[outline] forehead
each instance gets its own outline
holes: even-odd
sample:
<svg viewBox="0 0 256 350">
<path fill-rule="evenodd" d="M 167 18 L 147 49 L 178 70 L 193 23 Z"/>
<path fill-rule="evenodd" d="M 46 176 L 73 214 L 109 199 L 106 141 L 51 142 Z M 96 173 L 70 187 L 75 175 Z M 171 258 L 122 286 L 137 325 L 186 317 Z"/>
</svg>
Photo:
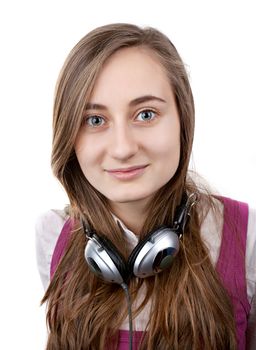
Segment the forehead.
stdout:
<svg viewBox="0 0 256 350">
<path fill-rule="evenodd" d="M 130 48 L 124 48 L 119 50 L 110 57 L 105 63 L 96 80 L 90 99 L 91 102 L 103 102 L 98 100 L 107 99 L 117 97 L 122 98 L 124 97 L 132 99 L 142 95 L 156 95 L 170 93 L 171 89 L 171 85 L 167 74 L 160 60 L 152 50 L 144 47 L 134 47 Z"/>
</svg>

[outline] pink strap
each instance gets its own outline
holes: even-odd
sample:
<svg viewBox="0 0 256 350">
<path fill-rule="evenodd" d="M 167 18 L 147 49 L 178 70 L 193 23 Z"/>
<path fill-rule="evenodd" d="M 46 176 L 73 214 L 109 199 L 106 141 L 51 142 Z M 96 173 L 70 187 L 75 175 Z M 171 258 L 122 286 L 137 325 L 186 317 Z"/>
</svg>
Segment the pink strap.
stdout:
<svg viewBox="0 0 256 350">
<path fill-rule="evenodd" d="M 220 199 L 224 205 L 224 222 L 222 239 L 219 257 L 216 268 L 224 285 L 230 296 L 233 304 L 235 316 L 238 345 L 238 349 L 241 350 L 245 349 L 246 340 L 245 337 L 247 326 L 247 320 L 250 310 L 250 305 L 247 296 L 246 273 L 245 263 L 246 245 L 248 218 L 248 205 L 244 203 L 232 200 L 228 198 L 222 197 Z"/>
<path fill-rule="evenodd" d="M 65 250 L 67 246 L 70 235 L 73 225 L 73 221 L 69 218 L 65 223 L 58 238 L 53 254 L 51 262 L 50 271 L 50 278 L 51 280 L 53 276 L 61 259 L 64 254 Z"/>
</svg>

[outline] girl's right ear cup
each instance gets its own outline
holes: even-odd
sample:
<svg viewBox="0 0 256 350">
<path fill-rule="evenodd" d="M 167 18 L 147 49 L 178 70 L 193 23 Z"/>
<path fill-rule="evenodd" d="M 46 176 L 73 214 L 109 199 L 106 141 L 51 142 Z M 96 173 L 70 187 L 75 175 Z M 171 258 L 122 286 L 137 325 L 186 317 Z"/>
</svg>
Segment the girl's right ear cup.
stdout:
<svg viewBox="0 0 256 350">
<path fill-rule="evenodd" d="M 125 261 L 124 259 L 114 246 L 111 241 L 104 237 L 100 237 L 96 234 L 94 234 L 89 238 L 85 248 L 85 258 L 91 271 L 106 282 L 109 282 L 121 284 L 127 279 L 128 273 Z"/>
</svg>

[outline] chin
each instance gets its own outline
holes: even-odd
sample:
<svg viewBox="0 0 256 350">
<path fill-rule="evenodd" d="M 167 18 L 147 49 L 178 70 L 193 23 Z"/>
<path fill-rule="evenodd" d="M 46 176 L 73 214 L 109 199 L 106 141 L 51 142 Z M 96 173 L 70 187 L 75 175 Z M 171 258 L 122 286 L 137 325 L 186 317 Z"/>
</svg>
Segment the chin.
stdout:
<svg viewBox="0 0 256 350">
<path fill-rule="evenodd" d="M 116 197 L 109 197 L 109 200 L 114 203 L 124 203 L 139 202 L 145 200 L 149 200 L 147 199 L 151 198 L 154 193 L 140 194 L 137 193 L 133 195 L 133 194 L 130 193 L 125 195 L 120 196 L 120 195 Z"/>
</svg>

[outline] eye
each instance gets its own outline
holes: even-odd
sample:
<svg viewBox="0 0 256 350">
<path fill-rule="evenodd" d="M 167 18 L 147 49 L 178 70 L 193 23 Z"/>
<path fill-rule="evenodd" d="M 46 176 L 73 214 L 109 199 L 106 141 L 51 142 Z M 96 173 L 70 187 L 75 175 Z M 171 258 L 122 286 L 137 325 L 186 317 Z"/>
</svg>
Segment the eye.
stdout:
<svg viewBox="0 0 256 350">
<path fill-rule="evenodd" d="M 86 125 L 89 125 L 91 127 L 97 127 L 102 126 L 105 122 L 103 118 L 103 117 L 95 115 L 93 116 L 87 117 L 85 120 Z"/>
<path fill-rule="evenodd" d="M 146 121 L 150 121 L 156 117 L 156 112 L 155 112 L 152 110 L 144 110 L 142 111 L 138 114 L 136 118 L 137 120 Z"/>
</svg>

